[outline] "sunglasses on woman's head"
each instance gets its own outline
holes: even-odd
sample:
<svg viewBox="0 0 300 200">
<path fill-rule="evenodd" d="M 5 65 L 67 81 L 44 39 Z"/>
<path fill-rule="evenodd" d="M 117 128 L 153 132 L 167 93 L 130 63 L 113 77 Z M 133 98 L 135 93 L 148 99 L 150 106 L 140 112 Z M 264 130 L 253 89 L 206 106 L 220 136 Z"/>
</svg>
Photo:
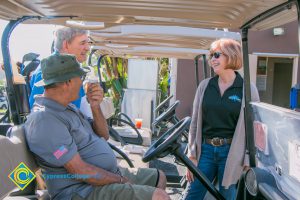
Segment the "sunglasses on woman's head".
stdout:
<svg viewBox="0 0 300 200">
<path fill-rule="evenodd" d="M 216 59 L 217 59 L 224 53 L 218 52 L 213 52 L 215 53 L 212 53 L 209 55 L 209 59 L 212 59 L 214 57 Z"/>
</svg>

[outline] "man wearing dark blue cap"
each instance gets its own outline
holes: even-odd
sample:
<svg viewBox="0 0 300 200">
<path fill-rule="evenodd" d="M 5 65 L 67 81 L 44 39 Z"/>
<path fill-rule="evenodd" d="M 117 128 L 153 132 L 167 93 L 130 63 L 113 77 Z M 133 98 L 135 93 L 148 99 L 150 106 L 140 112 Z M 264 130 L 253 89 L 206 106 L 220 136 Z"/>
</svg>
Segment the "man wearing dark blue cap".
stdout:
<svg viewBox="0 0 300 200">
<path fill-rule="evenodd" d="M 166 183 L 166 179 L 163 173 L 155 169 L 123 169 L 118 167 L 116 157 L 106 141 L 109 136 L 106 121 L 99 106 L 103 98 L 103 95 L 99 84 L 95 84 L 87 90 L 87 98 L 90 104 L 93 116 L 93 120 L 91 123 L 71 102 L 78 98 L 79 91 L 87 71 L 82 68 L 74 56 L 63 54 L 54 54 L 43 60 L 41 66 L 43 80 L 35 84 L 45 87 L 44 94 L 36 97 L 36 101 L 30 114 L 25 124 L 25 129 L 26 137 L 29 148 L 34 155 L 38 164 L 41 168 L 51 199 L 58 200 L 62 199 L 66 200 L 97 199 L 119 199 L 168 200 L 170 199 L 164 190 Z"/>
</svg>

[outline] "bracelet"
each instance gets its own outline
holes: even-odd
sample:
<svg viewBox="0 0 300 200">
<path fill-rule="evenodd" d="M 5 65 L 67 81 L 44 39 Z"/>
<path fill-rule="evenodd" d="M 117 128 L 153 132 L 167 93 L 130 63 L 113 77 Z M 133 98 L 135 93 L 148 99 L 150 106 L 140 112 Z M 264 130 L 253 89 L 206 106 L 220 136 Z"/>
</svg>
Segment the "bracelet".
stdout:
<svg viewBox="0 0 300 200">
<path fill-rule="evenodd" d="M 124 176 L 120 175 L 120 183 L 123 183 L 123 177 Z"/>
</svg>

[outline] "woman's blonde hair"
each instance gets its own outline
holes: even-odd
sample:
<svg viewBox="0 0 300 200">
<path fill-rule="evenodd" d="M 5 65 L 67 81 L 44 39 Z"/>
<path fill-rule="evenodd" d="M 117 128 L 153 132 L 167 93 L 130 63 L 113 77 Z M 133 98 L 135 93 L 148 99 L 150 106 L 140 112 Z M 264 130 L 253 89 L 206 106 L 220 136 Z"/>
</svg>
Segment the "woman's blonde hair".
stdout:
<svg viewBox="0 0 300 200">
<path fill-rule="evenodd" d="M 212 43 L 211 46 L 210 50 L 210 54 L 214 53 L 216 49 L 220 49 L 221 53 L 227 58 L 227 65 L 226 69 L 238 70 L 241 69 L 242 65 L 242 54 L 241 47 L 240 43 L 232 39 L 223 38 L 218 40 L 217 40 Z"/>
</svg>

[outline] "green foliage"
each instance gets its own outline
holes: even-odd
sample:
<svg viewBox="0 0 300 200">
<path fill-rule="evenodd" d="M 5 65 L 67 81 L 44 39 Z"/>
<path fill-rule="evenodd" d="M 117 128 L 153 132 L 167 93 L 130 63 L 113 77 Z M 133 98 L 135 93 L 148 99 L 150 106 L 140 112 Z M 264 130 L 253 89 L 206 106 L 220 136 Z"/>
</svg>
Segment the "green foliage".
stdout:
<svg viewBox="0 0 300 200">
<path fill-rule="evenodd" d="M 160 67 L 159 78 L 160 82 L 159 83 L 159 87 L 161 91 L 161 102 L 169 96 L 169 85 L 168 81 L 169 77 L 169 68 L 168 70 L 169 63 L 169 59 L 167 58 L 162 58 L 160 61 Z"/>
<path fill-rule="evenodd" d="M 107 56 L 102 60 L 101 64 L 102 72 L 102 76 L 105 82 L 106 86 L 109 91 L 107 95 L 113 97 L 113 99 L 114 105 L 116 109 L 117 114 L 120 110 L 121 104 L 121 100 L 123 93 L 123 89 L 127 87 L 127 61 L 126 61 L 121 58 L 112 58 Z"/>
<path fill-rule="evenodd" d="M 102 81 L 104 81 L 108 92 L 105 96 L 109 96 L 113 98 L 114 106 L 116 109 L 116 113 L 120 112 L 122 98 L 123 94 L 123 88 L 127 88 L 128 70 L 128 59 L 110 57 L 106 55 L 101 61 L 101 73 Z M 159 87 L 161 91 L 161 101 L 168 97 L 169 93 L 169 84 L 168 86 L 169 70 L 168 68 L 169 64 L 169 58 L 163 58 L 159 60 L 160 64 L 159 81 Z M 98 72 L 96 65 L 97 61 L 97 56 L 93 55 L 92 58 L 92 64 L 96 75 Z M 84 63 L 83 66 L 87 66 L 87 63 Z M 152 60 L 158 58 L 151 58 Z"/>
</svg>

